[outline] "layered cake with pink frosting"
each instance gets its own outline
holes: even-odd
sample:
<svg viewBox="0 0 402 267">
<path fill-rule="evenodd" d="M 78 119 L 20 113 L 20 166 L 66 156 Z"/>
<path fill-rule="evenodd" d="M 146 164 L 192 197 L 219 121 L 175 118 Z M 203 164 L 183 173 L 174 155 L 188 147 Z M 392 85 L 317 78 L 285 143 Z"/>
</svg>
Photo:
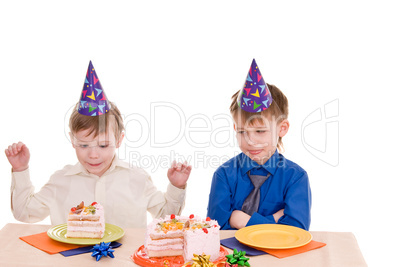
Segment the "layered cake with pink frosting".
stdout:
<svg viewBox="0 0 402 267">
<path fill-rule="evenodd" d="M 219 258 L 220 248 L 220 238 L 219 231 L 220 227 L 216 220 L 211 220 L 210 218 L 202 219 L 198 216 L 190 215 L 189 217 L 181 216 L 176 216 L 172 214 L 171 216 L 167 216 L 164 218 L 155 219 L 148 225 L 145 244 L 145 250 L 149 258 L 150 257 L 183 256 L 185 261 L 189 261 L 193 258 L 193 254 L 201 255 L 203 254 L 210 255 L 210 260 L 213 261 Z"/>
<path fill-rule="evenodd" d="M 101 238 L 104 236 L 105 228 L 105 223 L 103 206 L 95 202 L 88 206 L 85 206 L 83 201 L 80 204 L 72 208 L 68 216 L 67 229 L 66 238 Z"/>
</svg>

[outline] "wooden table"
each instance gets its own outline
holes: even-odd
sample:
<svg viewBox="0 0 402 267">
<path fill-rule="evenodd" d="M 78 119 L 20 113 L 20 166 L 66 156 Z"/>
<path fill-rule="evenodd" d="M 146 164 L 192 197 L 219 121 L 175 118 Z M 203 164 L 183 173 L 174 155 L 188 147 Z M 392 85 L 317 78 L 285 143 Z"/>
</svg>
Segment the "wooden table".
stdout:
<svg viewBox="0 0 402 267">
<path fill-rule="evenodd" d="M 0 251 L 0 266 L 5 266 L 9 267 L 16 266 L 55 266 L 59 267 L 64 266 L 94 266 L 99 267 L 103 266 L 134 267 L 139 265 L 134 264 L 130 257 L 144 242 L 145 229 L 125 229 L 125 236 L 118 241 L 124 245 L 114 251 L 115 258 L 103 258 L 98 262 L 87 253 L 69 257 L 65 257 L 60 254 L 55 254 L 51 255 L 36 248 L 19 239 L 20 236 L 25 236 L 47 231 L 51 226 L 47 225 L 27 224 L 7 224 L 0 232 L 0 241 L 2 245 Z M 314 240 L 326 243 L 325 247 L 289 257 L 280 259 L 270 255 L 254 256 L 250 258 L 249 262 L 252 267 L 258 267 L 273 266 L 278 267 L 282 266 L 313 267 L 331 267 L 335 266 L 344 267 L 352 266 L 354 267 L 367 266 L 358 246 L 356 239 L 352 233 L 344 232 L 319 232 L 311 231 Z M 221 233 L 221 239 L 234 236 L 235 231 L 222 230 Z M 227 250 L 232 253 L 230 249 Z"/>
</svg>

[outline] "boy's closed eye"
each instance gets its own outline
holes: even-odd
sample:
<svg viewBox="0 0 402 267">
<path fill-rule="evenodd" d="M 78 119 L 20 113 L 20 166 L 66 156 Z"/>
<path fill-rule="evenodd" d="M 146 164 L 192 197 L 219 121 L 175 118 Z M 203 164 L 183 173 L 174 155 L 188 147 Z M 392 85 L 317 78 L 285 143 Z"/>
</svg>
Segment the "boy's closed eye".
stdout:
<svg viewBox="0 0 402 267">
<path fill-rule="evenodd" d="M 257 129 L 255 130 L 237 130 L 238 135 L 239 134 L 243 134 L 247 132 L 254 132 L 262 134 L 265 133 L 269 132 L 269 129 Z"/>
<path fill-rule="evenodd" d="M 110 144 L 108 143 L 103 143 L 101 144 L 93 145 L 91 146 L 87 144 L 78 144 L 78 147 L 82 148 L 86 148 L 99 146 L 101 148 L 108 148 Z"/>
<path fill-rule="evenodd" d="M 102 148 L 106 148 L 110 145 L 108 144 L 99 144 L 99 147 Z"/>
</svg>

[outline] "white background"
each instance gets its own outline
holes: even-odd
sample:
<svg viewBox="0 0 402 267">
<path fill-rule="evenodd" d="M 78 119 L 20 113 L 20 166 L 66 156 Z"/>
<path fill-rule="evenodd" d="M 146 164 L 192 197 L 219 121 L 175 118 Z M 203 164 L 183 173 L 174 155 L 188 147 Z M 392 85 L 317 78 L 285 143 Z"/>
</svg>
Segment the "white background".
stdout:
<svg viewBox="0 0 402 267">
<path fill-rule="evenodd" d="M 53 172 L 76 161 L 74 151 L 65 135 L 65 118 L 79 98 L 89 60 L 92 61 L 110 101 L 115 102 L 126 117 L 127 137 L 123 149 L 118 152 L 120 157 L 145 168 L 152 176 L 157 187 L 164 191 L 167 184 L 167 165 L 175 158 L 187 158 L 194 167 L 188 185 L 188 193 L 184 214 L 205 215 L 212 174 L 219 164 L 238 152 L 227 116 L 232 94 L 242 87 L 252 60 L 256 59 L 266 82 L 277 85 L 289 97 L 291 129 L 284 139 L 286 157 L 300 164 L 309 174 L 313 197 L 311 231 L 353 231 L 369 266 L 395 266 L 401 250 L 402 227 L 400 177 L 400 137 L 402 52 L 401 27 L 402 23 L 401 10 L 396 1 L 337 1 L 331 4 L 318 1 L 223 1 L 111 1 L 15 1 L 8 3 L 0 3 L 0 67 L 1 117 L 0 146 L 4 149 L 13 142 L 24 141 L 31 151 L 31 180 L 37 189 L 44 185 Z M 1 203 L 0 227 L 15 222 L 10 209 L 10 165 L 3 155 L 0 159 Z M 322 119 L 315 121 L 321 109 Z M 137 160 L 138 154 L 146 160 Z"/>
</svg>

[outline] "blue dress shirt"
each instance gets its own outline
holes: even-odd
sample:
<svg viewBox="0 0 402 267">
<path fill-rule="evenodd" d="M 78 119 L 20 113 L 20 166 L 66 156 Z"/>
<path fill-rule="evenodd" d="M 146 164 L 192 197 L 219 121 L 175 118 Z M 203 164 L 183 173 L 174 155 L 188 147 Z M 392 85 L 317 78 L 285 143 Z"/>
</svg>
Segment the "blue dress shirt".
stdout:
<svg viewBox="0 0 402 267">
<path fill-rule="evenodd" d="M 212 180 L 208 208 L 208 217 L 217 220 L 222 229 L 227 230 L 232 229 L 229 223 L 230 216 L 234 210 L 241 210 L 243 203 L 254 187 L 247 174 L 248 170 L 252 174 L 264 175 L 271 174 L 260 188 L 260 201 L 258 211 L 253 214 L 247 224 L 247 226 L 259 224 L 276 224 L 273 214 L 284 208 L 284 215 L 278 220 L 278 224 L 282 224 L 294 226 L 308 230 L 310 225 L 311 193 L 307 172 L 295 163 L 287 159 L 276 151 L 264 165 L 260 165 L 242 153 L 234 157 L 219 167 L 215 172 Z"/>
</svg>

